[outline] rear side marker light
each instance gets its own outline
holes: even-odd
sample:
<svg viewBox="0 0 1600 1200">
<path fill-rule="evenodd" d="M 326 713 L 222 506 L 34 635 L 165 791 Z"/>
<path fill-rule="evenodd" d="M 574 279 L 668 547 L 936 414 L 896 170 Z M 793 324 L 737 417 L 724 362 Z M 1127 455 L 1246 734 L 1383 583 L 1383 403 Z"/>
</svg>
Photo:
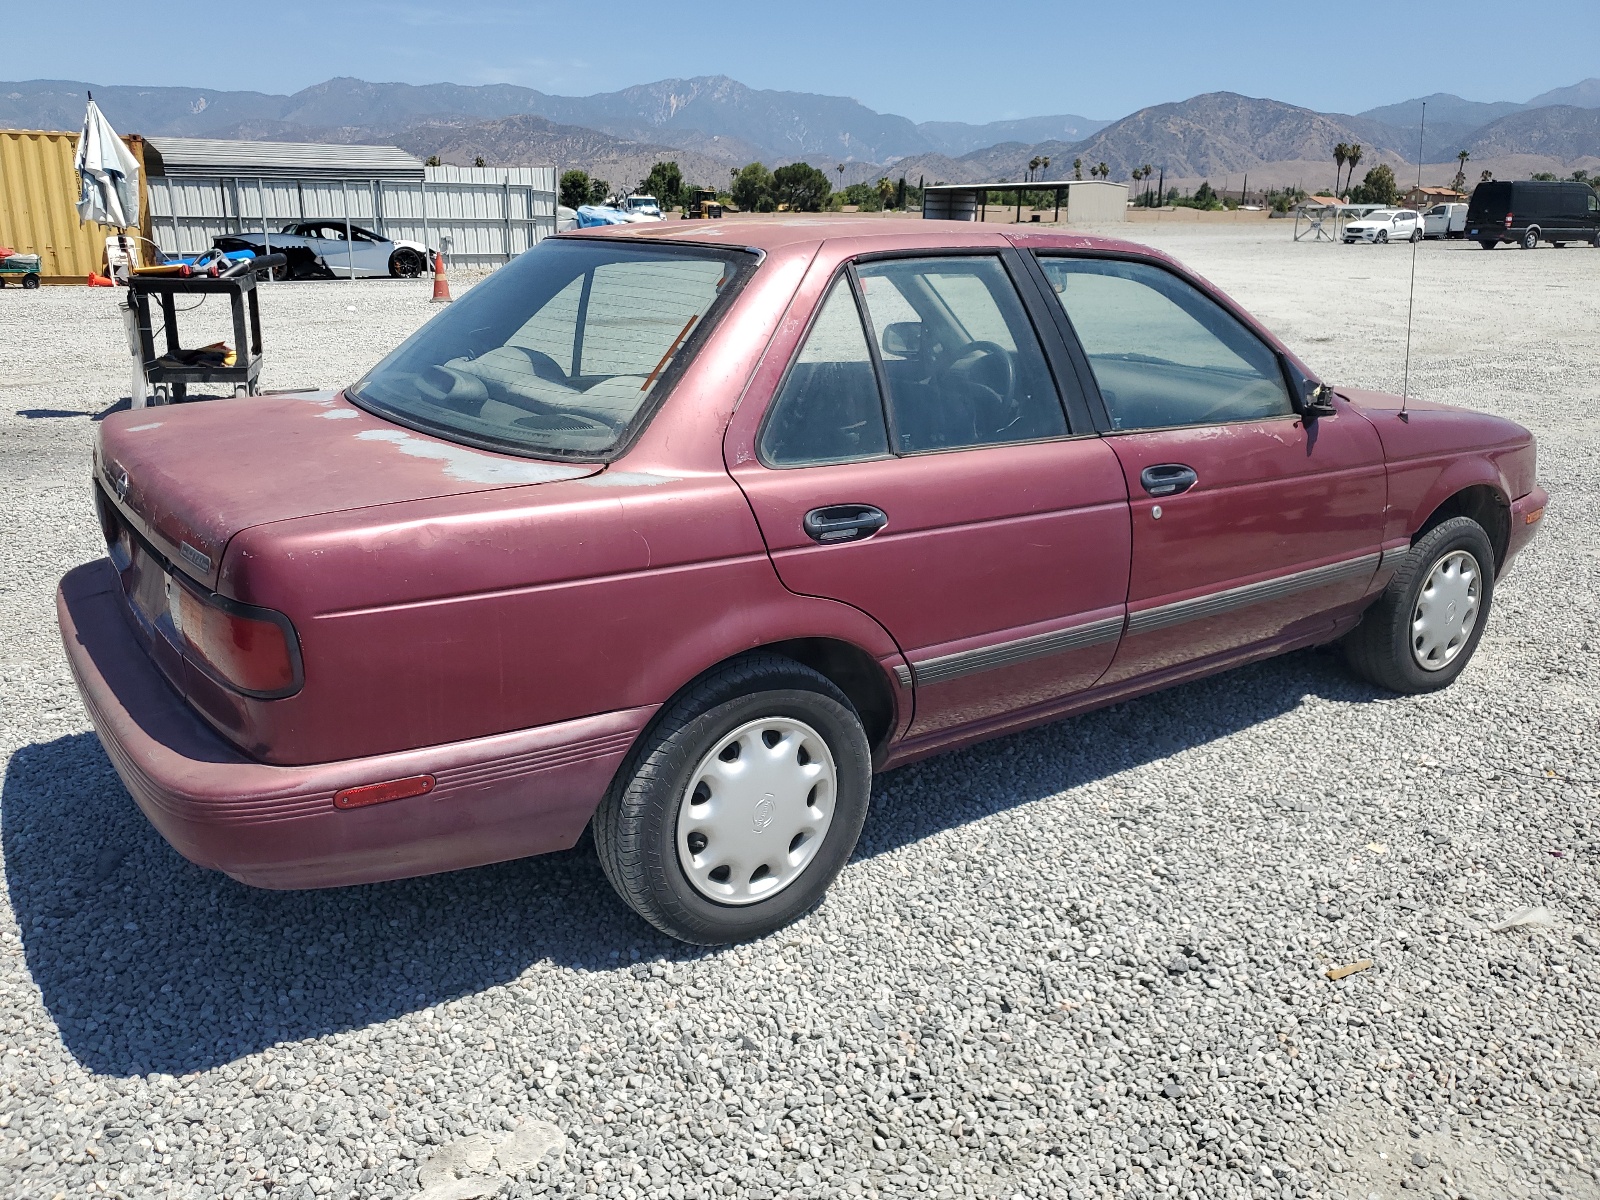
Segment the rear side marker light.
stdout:
<svg viewBox="0 0 1600 1200">
<path fill-rule="evenodd" d="M 435 776 L 424 774 L 402 779 L 344 789 L 335 794 L 334 803 L 337 808 L 350 809 L 423 795 L 432 791 L 435 785 Z"/>
<path fill-rule="evenodd" d="M 1545 509 L 1542 505 L 1541 507 L 1528 511 L 1525 515 L 1525 525 L 1530 525 L 1534 524 L 1540 520 L 1544 513 Z"/>
</svg>

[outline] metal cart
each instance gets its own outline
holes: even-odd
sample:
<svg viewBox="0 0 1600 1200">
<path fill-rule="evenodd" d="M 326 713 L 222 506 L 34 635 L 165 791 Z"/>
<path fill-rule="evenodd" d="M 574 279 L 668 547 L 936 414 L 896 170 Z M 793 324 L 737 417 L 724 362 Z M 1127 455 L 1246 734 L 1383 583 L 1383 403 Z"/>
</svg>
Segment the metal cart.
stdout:
<svg viewBox="0 0 1600 1200">
<path fill-rule="evenodd" d="M 28 290 L 37 289 L 40 285 L 40 268 L 37 256 L 27 256 L 33 259 L 32 263 L 13 265 L 14 260 L 0 259 L 0 289 L 7 285 L 8 280 L 20 279 L 20 286 Z"/>
<path fill-rule="evenodd" d="M 262 350 L 256 274 L 282 264 L 282 255 L 272 255 L 239 264 L 236 273 L 217 276 L 133 275 L 128 284 L 140 368 L 151 392 L 152 404 L 183 402 L 191 384 L 228 384 L 235 396 L 256 394 L 262 365 Z M 230 304 L 235 362 L 231 365 L 197 359 L 197 350 L 181 346 L 178 321 L 181 310 L 176 303 L 177 296 L 214 296 L 225 296 Z M 158 327 L 151 318 L 154 307 L 160 310 L 159 330 L 164 334 L 165 352 L 158 352 L 155 340 Z"/>
</svg>

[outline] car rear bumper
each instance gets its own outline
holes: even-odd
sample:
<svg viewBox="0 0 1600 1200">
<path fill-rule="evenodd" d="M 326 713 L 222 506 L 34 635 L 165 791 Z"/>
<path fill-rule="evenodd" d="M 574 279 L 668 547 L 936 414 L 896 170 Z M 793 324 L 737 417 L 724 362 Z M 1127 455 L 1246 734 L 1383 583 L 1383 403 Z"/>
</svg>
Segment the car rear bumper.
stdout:
<svg viewBox="0 0 1600 1200">
<path fill-rule="evenodd" d="M 107 754 L 141 810 L 167 841 L 189 860 L 255 886 L 283 889 L 339 886 L 408 877 L 523 857 L 570 847 L 577 840 L 630 746 L 655 708 L 623 710 L 513 733 L 353 760 L 294 767 L 272 766 L 249 760 L 204 723 L 156 670 L 124 616 L 120 590 L 109 560 L 79 566 L 62 580 L 57 596 L 58 621 L 77 686 Z M 333 796 L 342 789 L 421 775 L 433 775 L 436 785 L 426 794 L 352 809 L 336 808 Z"/>
</svg>

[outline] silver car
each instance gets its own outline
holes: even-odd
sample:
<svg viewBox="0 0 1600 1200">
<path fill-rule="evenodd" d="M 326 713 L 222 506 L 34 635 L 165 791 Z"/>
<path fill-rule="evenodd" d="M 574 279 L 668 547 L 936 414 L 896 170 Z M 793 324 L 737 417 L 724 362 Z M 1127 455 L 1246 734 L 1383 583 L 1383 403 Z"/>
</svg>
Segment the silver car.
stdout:
<svg viewBox="0 0 1600 1200">
<path fill-rule="evenodd" d="M 364 228 L 338 220 L 295 222 L 272 234 L 243 232 L 213 239 L 221 250 L 251 249 L 260 255 L 269 251 L 288 254 L 289 262 L 274 275 L 283 278 L 417 277 L 425 274 L 434 253 L 417 241 L 393 241 Z"/>
</svg>

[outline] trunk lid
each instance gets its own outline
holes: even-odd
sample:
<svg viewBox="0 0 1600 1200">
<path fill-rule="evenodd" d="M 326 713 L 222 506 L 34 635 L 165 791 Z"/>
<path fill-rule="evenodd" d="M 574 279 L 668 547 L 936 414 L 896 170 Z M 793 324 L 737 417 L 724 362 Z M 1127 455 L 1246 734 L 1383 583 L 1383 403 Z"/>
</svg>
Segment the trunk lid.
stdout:
<svg viewBox="0 0 1600 1200">
<path fill-rule="evenodd" d="M 98 428 L 95 445 L 95 478 L 132 527 L 189 576 L 214 590 L 226 543 L 240 530 L 264 523 L 386 504 L 576 478 L 599 473 L 602 465 L 557 463 L 482 451 L 412 431 L 366 413 L 335 392 L 270 395 L 112 414 Z"/>
</svg>

